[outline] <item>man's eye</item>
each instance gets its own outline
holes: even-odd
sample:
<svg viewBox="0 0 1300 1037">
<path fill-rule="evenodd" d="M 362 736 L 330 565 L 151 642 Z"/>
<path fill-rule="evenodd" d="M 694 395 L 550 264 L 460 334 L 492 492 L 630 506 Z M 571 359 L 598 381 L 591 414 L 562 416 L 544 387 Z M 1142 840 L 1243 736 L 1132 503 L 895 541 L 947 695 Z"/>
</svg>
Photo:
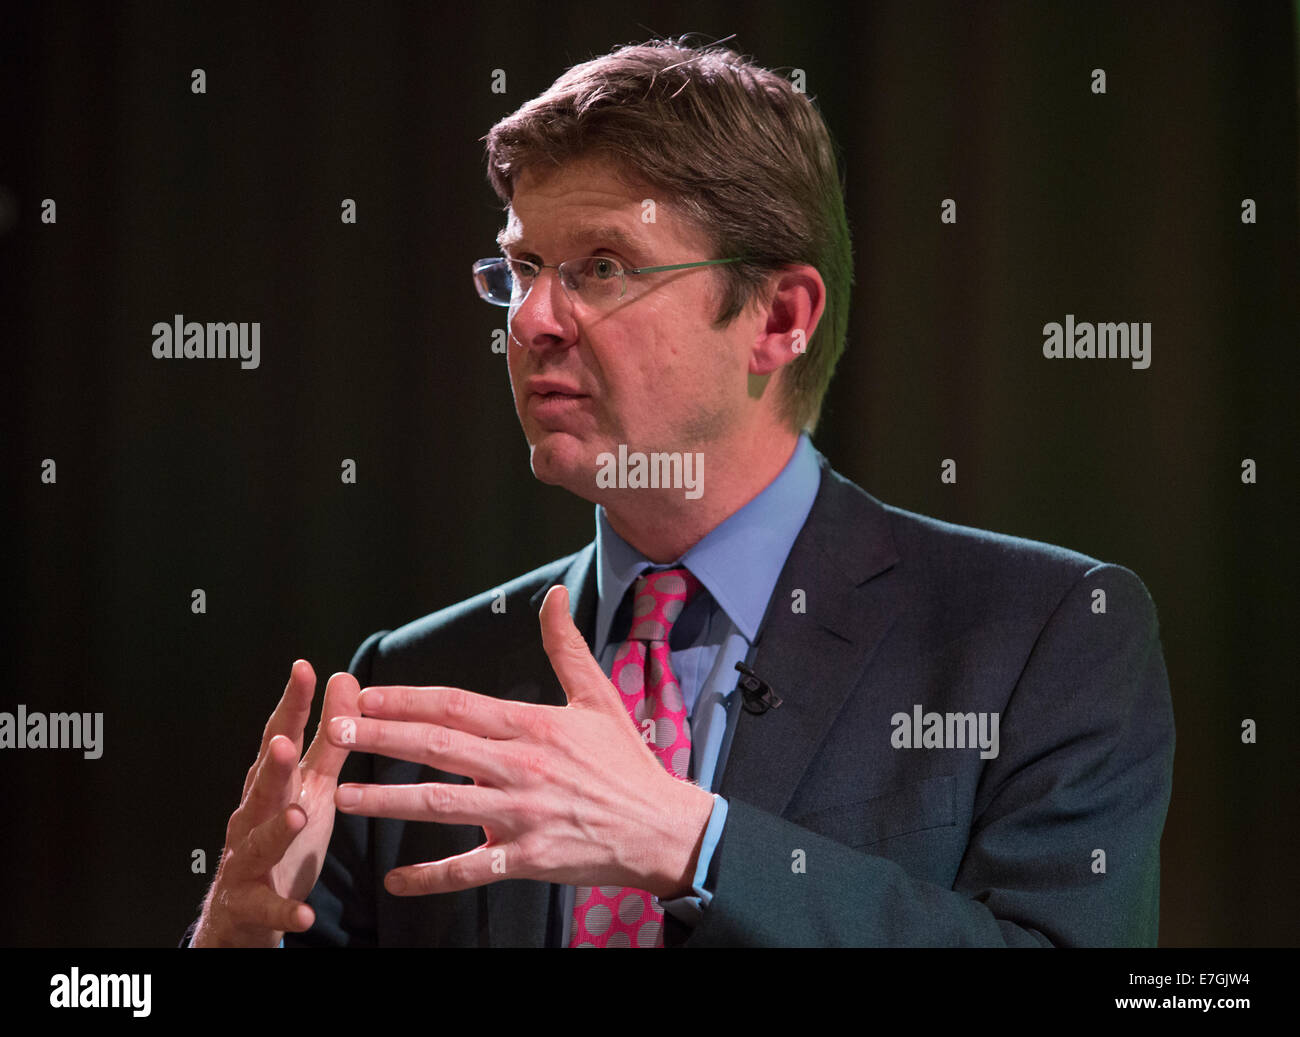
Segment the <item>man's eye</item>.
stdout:
<svg viewBox="0 0 1300 1037">
<path fill-rule="evenodd" d="M 618 269 L 618 265 L 609 259 L 595 257 L 593 265 L 593 273 L 599 279 L 608 279 L 617 275 Z"/>
</svg>

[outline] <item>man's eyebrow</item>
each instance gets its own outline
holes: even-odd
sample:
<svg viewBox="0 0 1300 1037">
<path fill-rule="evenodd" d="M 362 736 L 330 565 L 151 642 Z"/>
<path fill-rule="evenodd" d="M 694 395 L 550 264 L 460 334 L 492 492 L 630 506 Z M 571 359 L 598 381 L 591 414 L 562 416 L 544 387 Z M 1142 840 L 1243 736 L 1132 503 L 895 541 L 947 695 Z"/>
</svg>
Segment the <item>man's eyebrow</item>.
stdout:
<svg viewBox="0 0 1300 1037">
<path fill-rule="evenodd" d="M 647 246 L 644 241 L 619 227 L 611 225 L 570 228 L 563 237 L 564 241 L 575 245 L 580 242 L 592 242 L 597 248 L 607 244 L 631 253 L 643 254 Z M 496 239 L 499 246 L 503 252 L 512 247 L 517 247 L 526 240 L 526 236 L 515 232 L 508 226 L 499 232 Z"/>
</svg>

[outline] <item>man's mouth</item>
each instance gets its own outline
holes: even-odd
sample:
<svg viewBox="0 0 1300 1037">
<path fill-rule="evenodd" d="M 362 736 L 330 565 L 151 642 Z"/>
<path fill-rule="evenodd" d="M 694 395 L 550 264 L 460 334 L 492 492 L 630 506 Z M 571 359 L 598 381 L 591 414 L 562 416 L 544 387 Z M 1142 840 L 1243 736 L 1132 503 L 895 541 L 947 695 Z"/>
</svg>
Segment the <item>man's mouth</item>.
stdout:
<svg viewBox="0 0 1300 1037">
<path fill-rule="evenodd" d="M 527 409 L 534 418 L 545 423 L 555 422 L 562 423 L 587 408 L 588 396 L 557 390 L 542 392 L 532 392 L 528 398 Z"/>
<path fill-rule="evenodd" d="M 526 392 L 531 396 L 536 396 L 543 399 L 570 398 L 578 398 L 587 395 L 582 393 L 574 386 L 556 379 L 538 377 L 528 380 L 525 384 Z"/>
</svg>

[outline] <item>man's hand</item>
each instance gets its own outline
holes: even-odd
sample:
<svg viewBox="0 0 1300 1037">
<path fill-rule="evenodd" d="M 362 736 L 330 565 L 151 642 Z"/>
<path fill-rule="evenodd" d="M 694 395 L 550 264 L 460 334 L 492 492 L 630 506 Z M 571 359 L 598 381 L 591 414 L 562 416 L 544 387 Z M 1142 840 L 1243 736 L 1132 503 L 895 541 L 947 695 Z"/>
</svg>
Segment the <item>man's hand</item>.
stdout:
<svg viewBox="0 0 1300 1037">
<path fill-rule="evenodd" d="M 307 931 L 315 921 L 313 910 L 303 902 L 319 876 L 334 823 L 334 797 L 338 776 L 349 750 L 329 743 L 320 730 L 333 717 L 359 717 L 357 680 L 348 673 L 337 673 L 328 681 L 320 726 L 306 755 L 299 760 L 317 678 L 309 662 L 296 661 L 281 699 L 265 727 L 258 757 L 246 776 L 241 803 L 229 820 L 221 863 L 205 903 L 191 946 L 277 946 L 286 931 Z"/>
<path fill-rule="evenodd" d="M 618 692 L 604 674 L 569 615 L 568 592 L 560 585 L 548 592 L 540 615 L 544 648 L 567 697 L 567 708 L 495 699 L 453 687 L 374 687 L 362 691 L 354 742 L 346 743 L 341 719 L 323 729 L 333 744 L 431 766 L 470 778 L 475 784 L 342 785 L 336 793 L 336 805 L 346 813 L 483 827 L 488 841 L 471 851 L 444 860 L 393 869 L 384 885 L 393 894 L 418 895 L 467 889 L 509 877 L 579 885 L 618 885 L 644 889 L 665 899 L 688 894 L 713 803 L 710 793 L 669 773 L 643 741 Z"/>
</svg>

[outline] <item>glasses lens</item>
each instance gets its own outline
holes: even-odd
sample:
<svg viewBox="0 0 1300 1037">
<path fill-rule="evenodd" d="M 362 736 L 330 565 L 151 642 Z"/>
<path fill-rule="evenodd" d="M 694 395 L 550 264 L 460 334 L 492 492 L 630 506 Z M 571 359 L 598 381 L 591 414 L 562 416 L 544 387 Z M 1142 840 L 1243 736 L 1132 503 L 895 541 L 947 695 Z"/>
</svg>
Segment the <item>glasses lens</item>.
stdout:
<svg viewBox="0 0 1300 1037">
<path fill-rule="evenodd" d="M 509 305 L 511 300 L 512 278 L 504 260 L 498 259 L 484 259 L 476 262 L 472 270 L 476 290 L 483 299 L 495 305 Z"/>
<path fill-rule="evenodd" d="M 503 259 L 482 259 L 475 263 L 472 270 L 476 289 L 482 298 L 495 305 L 508 306 L 522 302 L 536 275 L 536 268 L 529 262 Z"/>
<path fill-rule="evenodd" d="M 596 307 L 619 300 L 624 292 L 624 270 L 617 261 L 609 257 L 587 257 L 568 261 L 561 265 L 562 284 L 589 305 Z"/>
<path fill-rule="evenodd" d="M 538 273 L 538 268 L 530 262 L 507 258 L 504 262 L 506 269 L 506 277 L 509 282 L 506 305 L 518 305 L 526 298 Z"/>
</svg>

